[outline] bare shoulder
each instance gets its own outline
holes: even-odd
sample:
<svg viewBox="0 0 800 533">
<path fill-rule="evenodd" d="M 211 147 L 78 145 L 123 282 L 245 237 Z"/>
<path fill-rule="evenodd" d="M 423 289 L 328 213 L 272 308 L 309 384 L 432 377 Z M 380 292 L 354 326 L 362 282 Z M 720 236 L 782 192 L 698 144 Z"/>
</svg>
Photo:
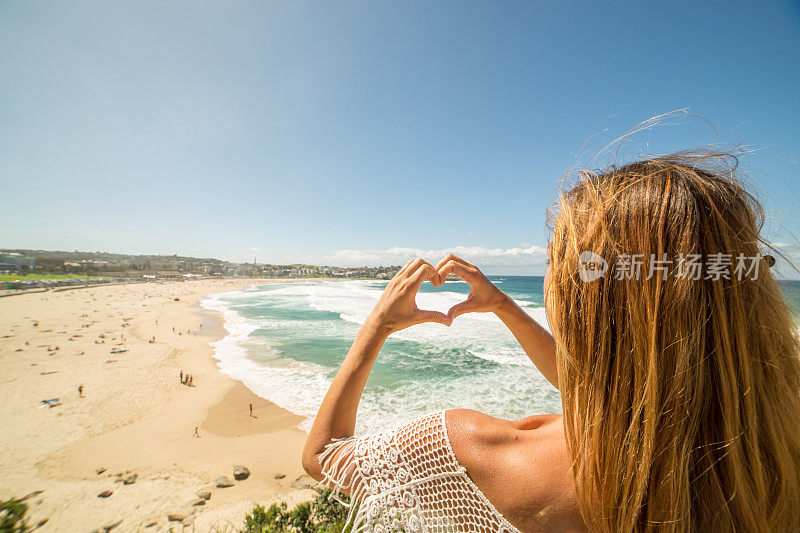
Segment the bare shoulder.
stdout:
<svg viewBox="0 0 800 533">
<path fill-rule="evenodd" d="M 509 420 L 498 418 L 470 409 L 450 409 L 445 412 L 446 423 L 449 437 L 455 453 L 457 447 L 466 460 L 478 449 L 483 446 L 488 446 L 493 448 L 521 443 L 534 437 L 541 442 L 545 436 L 561 436 L 561 415 L 535 415 L 516 420 Z M 457 458 L 461 459 L 461 455 L 456 452 Z M 556 442 L 564 439 L 555 438 Z"/>
<path fill-rule="evenodd" d="M 575 496 L 570 457 L 564 439 L 561 415 L 536 415 L 517 420 L 506 420 L 468 409 L 454 409 L 445 411 L 446 427 L 453 452 L 472 480 L 501 514 L 522 531 L 580 531 L 582 526 Z"/>
<path fill-rule="evenodd" d="M 486 442 L 495 442 L 499 439 L 504 439 L 508 430 L 507 421 L 470 409 L 450 409 L 445 412 L 446 423 L 452 446 L 466 442 L 471 444 L 477 441 Z"/>
</svg>

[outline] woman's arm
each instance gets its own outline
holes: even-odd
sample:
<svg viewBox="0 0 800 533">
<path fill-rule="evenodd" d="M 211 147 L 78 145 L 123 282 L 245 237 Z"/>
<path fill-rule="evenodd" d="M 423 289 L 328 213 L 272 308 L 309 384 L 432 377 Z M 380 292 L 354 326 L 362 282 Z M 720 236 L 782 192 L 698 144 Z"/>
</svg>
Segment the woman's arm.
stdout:
<svg viewBox="0 0 800 533">
<path fill-rule="evenodd" d="M 504 301 L 494 312 L 509 329 L 517 340 L 530 359 L 543 375 L 554 387 L 558 389 L 558 380 L 556 358 L 556 342 L 550 333 L 526 312 L 522 309 L 507 295 L 503 294 Z"/>
<path fill-rule="evenodd" d="M 550 383 L 558 389 L 558 381 L 556 361 L 556 344 L 551 334 L 488 279 L 478 268 L 455 256 L 450 254 L 437 265 L 437 270 L 443 282 L 449 272 L 457 275 L 470 285 L 471 291 L 466 300 L 452 307 L 447 314 L 451 320 L 462 314 L 469 312 L 494 312 L 509 329 L 533 363 Z"/>
<path fill-rule="evenodd" d="M 353 435 L 358 405 L 367 379 L 381 347 L 390 334 L 421 322 L 435 322 L 450 325 L 451 319 L 443 313 L 418 309 L 415 303 L 415 296 L 421 284 L 427 279 L 438 287 L 444 280 L 431 265 L 421 259 L 410 262 L 390 281 L 375 307 L 365 321 L 323 400 L 306 441 L 302 455 L 302 464 L 307 473 L 317 480 L 322 480 L 321 467 L 318 457 L 324 450 L 325 445 L 334 439 Z"/>
</svg>

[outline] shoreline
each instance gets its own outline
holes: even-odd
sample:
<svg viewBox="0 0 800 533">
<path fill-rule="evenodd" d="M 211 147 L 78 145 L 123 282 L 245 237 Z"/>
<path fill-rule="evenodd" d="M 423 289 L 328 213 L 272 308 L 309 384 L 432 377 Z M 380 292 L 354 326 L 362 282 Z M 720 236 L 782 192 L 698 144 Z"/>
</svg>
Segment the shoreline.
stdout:
<svg viewBox="0 0 800 533">
<path fill-rule="evenodd" d="M 309 487 L 317 484 L 302 470 L 300 455 L 306 434 L 296 426 L 303 418 L 261 398 L 219 369 L 210 343 L 226 335 L 222 317 L 198 305 L 201 297 L 254 285 L 298 281 L 249 278 L 88 287 L 81 291 L 25 294 L 0 300 L 0 314 L 8 318 L 0 331 L 0 360 L 7 372 L 0 380 L 0 400 L 6 408 L 0 414 L 4 435 L 0 441 L 0 467 L 5 474 L 0 482 L 0 499 L 19 498 L 42 490 L 27 500 L 29 525 L 35 526 L 46 519 L 41 531 L 95 529 L 118 523 L 116 531 L 161 530 L 181 523 L 168 520 L 167 515 L 186 515 L 184 522 L 201 531 L 241 528 L 244 517 L 254 506 L 284 501 L 290 506 L 317 496 Z M 252 472 L 247 480 L 233 481 L 233 466 L 244 465 Z M 194 388 L 180 384 L 179 371 L 193 374 Z M 226 475 L 235 485 L 216 489 L 215 479 Z M 58 407 L 37 407 L 42 399 L 61 398 Z M 211 498 L 202 505 L 194 505 L 201 491 L 211 491 Z M 85 398 L 78 397 L 77 385 L 83 385 Z M 248 403 L 254 404 L 254 418 L 249 415 Z M 113 492 L 109 497 L 97 497 L 106 490 Z"/>
</svg>

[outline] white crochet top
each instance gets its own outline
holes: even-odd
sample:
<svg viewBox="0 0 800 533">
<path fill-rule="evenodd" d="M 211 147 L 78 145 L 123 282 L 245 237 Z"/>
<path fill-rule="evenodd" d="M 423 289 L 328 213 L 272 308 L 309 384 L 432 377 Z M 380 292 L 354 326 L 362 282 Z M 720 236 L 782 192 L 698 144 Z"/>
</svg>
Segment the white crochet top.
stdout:
<svg viewBox="0 0 800 533">
<path fill-rule="evenodd" d="M 336 494 L 342 488 L 348 489 L 352 498 L 346 523 L 352 522 L 352 532 L 452 532 L 461 531 L 495 533 L 502 532 L 521 533 L 506 520 L 468 476 L 465 468 L 459 464 L 451 447 L 446 427 L 445 410 L 425 415 L 387 432 L 339 438 L 326 445 L 320 457 L 324 478 L 319 484 L 332 488 L 334 499 L 346 505 Z"/>
</svg>

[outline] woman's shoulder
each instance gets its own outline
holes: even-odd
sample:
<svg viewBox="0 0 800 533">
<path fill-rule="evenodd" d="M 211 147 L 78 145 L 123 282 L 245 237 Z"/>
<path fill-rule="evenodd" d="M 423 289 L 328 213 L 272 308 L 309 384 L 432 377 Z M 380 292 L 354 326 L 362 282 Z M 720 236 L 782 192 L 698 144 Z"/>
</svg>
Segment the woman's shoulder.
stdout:
<svg viewBox="0 0 800 533">
<path fill-rule="evenodd" d="M 452 409 L 445 412 L 446 425 L 453 453 L 475 484 L 507 519 L 522 531 L 535 531 L 549 528 L 554 524 L 546 525 L 542 520 L 556 520 L 560 526 L 580 522 L 571 474 L 571 461 L 564 438 L 561 415 L 535 415 L 516 420 L 506 420 L 468 409 Z M 545 518 L 541 513 L 545 511 L 551 515 Z"/>
<path fill-rule="evenodd" d="M 543 432 L 552 433 L 561 429 L 561 415 L 534 415 L 515 420 L 510 420 L 499 418 L 471 409 L 449 409 L 444 412 L 447 428 L 451 439 L 473 446 L 498 446 L 523 443 L 535 436 L 541 437 Z"/>
</svg>

